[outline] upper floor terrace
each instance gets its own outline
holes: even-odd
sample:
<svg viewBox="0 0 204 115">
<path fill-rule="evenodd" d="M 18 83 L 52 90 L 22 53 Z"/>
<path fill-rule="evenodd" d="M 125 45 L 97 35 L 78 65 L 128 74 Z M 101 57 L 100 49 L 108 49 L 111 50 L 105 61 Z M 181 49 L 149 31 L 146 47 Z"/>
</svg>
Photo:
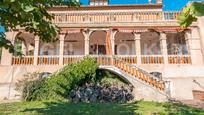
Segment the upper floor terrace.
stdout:
<svg viewBox="0 0 204 115">
<path fill-rule="evenodd" d="M 82 6 L 78 9 L 65 7 L 66 6 L 57 7 L 50 9 L 49 12 L 54 15 L 53 22 L 56 24 L 60 27 L 101 27 L 122 26 L 170 26 L 175 25 L 173 26 L 178 26 L 177 19 L 178 14 L 179 16 L 179 12 L 175 11 L 162 11 L 162 5 L 160 4 L 140 4 L 136 5 L 123 5 L 103 6 Z"/>
</svg>

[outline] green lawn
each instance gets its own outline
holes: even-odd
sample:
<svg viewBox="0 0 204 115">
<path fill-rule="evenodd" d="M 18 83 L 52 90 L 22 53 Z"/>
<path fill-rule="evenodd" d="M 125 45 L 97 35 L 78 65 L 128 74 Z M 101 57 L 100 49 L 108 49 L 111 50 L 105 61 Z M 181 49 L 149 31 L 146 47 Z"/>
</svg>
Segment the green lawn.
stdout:
<svg viewBox="0 0 204 115">
<path fill-rule="evenodd" d="M 37 101 L 33 102 L 20 102 L 5 104 L 0 104 L 0 115 L 8 114 L 21 115 L 34 115 L 38 114 L 57 115 L 176 115 L 204 115 L 204 110 L 193 108 L 185 105 L 179 104 L 167 103 L 147 102 L 143 101 L 132 103 L 126 104 L 106 103 L 93 103 L 95 104 L 78 103 L 78 104 L 66 102 L 48 101 L 41 102 Z"/>
</svg>

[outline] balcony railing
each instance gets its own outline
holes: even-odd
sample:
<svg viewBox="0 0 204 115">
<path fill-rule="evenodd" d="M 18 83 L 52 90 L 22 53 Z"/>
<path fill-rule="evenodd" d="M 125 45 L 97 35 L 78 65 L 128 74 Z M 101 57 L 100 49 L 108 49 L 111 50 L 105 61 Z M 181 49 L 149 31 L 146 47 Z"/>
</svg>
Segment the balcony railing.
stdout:
<svg viewBox="0 0 204 115">
<path fill-rule="evenodd" d="M 117 58 L 127 63 L 132 64 L 137 64 L 137 56 L 135 55 L 116 55 Z"/>
<path fill-rule="evenodd" d="M 171 64 L 191 64 L 191 59 L 190 55 L 169 55 L 168 58 L 168 63 Z"/>
<path fill-rule="evenodd" d="M 38 56 L 38 65 L 59 65 L 59 56 Z"/>
<path fill-rule="evenodd" d="M 13 57 L 12 60 L 12 65 L 33 65 L 34 63 L 34 57 L 32 56 L 27 56 L 23 57 Z"/>
<path fill-rule="evenodd" d="M 150 11 L 142 11 L 138 12 L 132 11 L 124 11 L 106 12 L 92 12 L 88 11 L 90 12 L 61 12 L 57 13 L 51 12 L 51 15 L 52 13 L 54 17 L 53 22 L 56 23 L 78 23 L 97 23 L 116 22 L 134 22 L 151 21 L 174 21 L 176 20 L 178 15 L 179 15 L 179 12 L 168 12 Z"/>
<path fill-rule="evenodd" d="M 141 58 L 141 63 L 144 64 L 164 64 L 164 59 L 162 55 L 142 55 Z"/>
<path fill-rule="evenodd" d="M 144 55 L 140 56 L 132 55 L 116 55 L 115 57 L 126 63 L 131 64 L 138 64 L 137 60 L 141 60 L 141 64 L 160 64 L 164 64 L 164 57 L 161 55 Z M 78 61 L 84 57 L 83 55 L 77 55 L 79 56 L 73 55 L 71 56 L 63 56 L 63 60 L 60 60 L 60 56 L 38 56 L 37 59 L 37 65 L 61 65 L 60 61 L 62 61 L 63 66 L 64 65 L 67 65 Z M 168 64 L 181 64 L 179 65 L 191 64 L 191 59 L 190 55 L 169 55 L 168 58 Z M 34 65 L 34 56 L 27 56 L 23 57 L 13 57 L 12 60 L 12 65 Z M 99 65 L 111 65 L 112 59 L 113 58 L 112 56 L 102 55 L 91 55 L 91 57 L 95 58 Z"/>
</svg>

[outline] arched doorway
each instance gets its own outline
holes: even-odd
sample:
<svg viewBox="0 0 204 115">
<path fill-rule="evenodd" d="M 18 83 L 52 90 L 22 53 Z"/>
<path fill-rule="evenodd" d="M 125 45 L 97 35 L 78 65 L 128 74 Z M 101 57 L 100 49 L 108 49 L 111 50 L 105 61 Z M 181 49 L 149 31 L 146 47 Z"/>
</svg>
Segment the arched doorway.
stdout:
<svg viewBox="0 0 204 115">
<path fill-rule="evenodd" d="M 117 32 L 115 36 L 115 42 L 114 40 L 115 44 L 115 55 L 136 55 L 135 46 L 134 37 L 133 33 L 119 32 Z"/>
<path fill-rule="evenodd" d="M 159 33 L 155 32 L 145 32 L 141 34 L 141 54 L 144 55 L 161 55 L 160 41 L 160 37 Z"/>
<path fill-rule="evenodd" d="M 39 54 L 41 56 L 58 56 L 59 54 L 59 39 L 56 40 L 56 41 L 45 43 L 47 42 L 40 41 L 40 45 Z"/>
<path fill-rule="evenodd" d="M 89 50 L 89 54 L 94 55 L 106 55 L 107 53 L 106 44 L 106 40 L 107 32 L 105 31 L 99 30 L 101 31 L 94 31 L 90 36 L 90 40 L 89 38 L 90 43 Z"/>
<path fill-rule="evenodd" d="M 180 32 L 176 33 L 167 33 L 167 42 L 168 54 L 171 55 L 188 55 L 189 53 L 186 43 L 185 36 L 183 32 Z"/>
<path fill-rule="evenodd" d="M 85 53 L 85 42 L 83 34 L 80 32 L 76 32 L 78 33 L 70 33 L 66 34 L 64 41 L 64 55 L 84 55 Z"/>
<path fill-rule="evenodd" d="M 14 41 L 14 45 L 15 51 L 18 51 L 16 52 L 14 52 L 14 56 L 18 56 L 19 54 L 17 53 L 19 52 L 26 56 L 33 56 L 34 54 L 34 48 L 35 44 L 34 37 L 35 39 L 34 35 L 33 35 L 29 33 L 27 33 L 19 32 L 16 36 Z"/>
</svg>

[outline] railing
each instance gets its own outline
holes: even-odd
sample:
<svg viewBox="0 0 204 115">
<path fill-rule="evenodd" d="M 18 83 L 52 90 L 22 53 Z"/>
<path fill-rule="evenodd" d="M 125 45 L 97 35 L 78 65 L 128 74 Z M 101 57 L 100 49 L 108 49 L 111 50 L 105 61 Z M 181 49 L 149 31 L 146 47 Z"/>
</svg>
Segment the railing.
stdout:
<svg viewBox="0 0 204 115">
<path fill-rule="evenodd" d="M 33 65 L 34 63 L 34 57 L 32 56 L 26 56 L 24 57 L 12 57 L 12 65 Z"/>
<path fill-rule="evenodd" d="M 127 55 L 129 56 L 125 55 L 118 55 L 114 56 L 116 57 L 121 60 L 122 60 L 127 63 L 132 64 L 137 64 L 137 56 L 135 55 Z"/>
<path fill-rule="evenodd" d="M 95 23 L 114 22 L 132 22 L 151 21 L 174 21 L 176 20 L 178 15 L 179 15 L 179 12 L 172 12 L 146 11 L 135 12 L 135 11 L 123 11 L 105 12 L 107 11 L 101 12 L 89 12 L 91 11 L 85 12 L 86 11 L 82 12 L 76 11 L 74 12 L 61 12 L 57 13 L 51 12 L 54 16 L 53 22 L 56 23 Z"/>
<path fill-rule="evenodd" d="M 74 63 L 78 61 L 84 57 L 82 54 L 82 56 L 78 55 L 80 56 L 64 56 L 63 59 L 63 64 L 66 65 Z"/>
<path fill-rule="evenodd" d="M 59 56 L 38 56 L 38 65 L 59 65 Z"/>
<path fill-rule="evenodd" d="M 190 55 L 169 55 L 168 58 L 168 63 L 171 64 L 191 64 L 191 59 Z"/>
<path fill-rule="evenodd" d="M 129 64 L 125 62 L 122 60 L 115 58 L 113 58 L 113 65 L 127 73 L 137 78 L 151 86 L 152 86 L 162 91 L 166 90 L 165 89 L 165 82 L 161 80 L 160 80 L 156 77 L 139 68 L 131 64 Z"/>
<path fill-rule="evenodd" d="M 99 65 L 105 66 L 112 65 L 112 56 L 100 55 L 91 55 L 91 57 L 95 59 Z"/>
<path fill-rule="evenodd" d="M 137 59 L 138 61 L 138 57 L 141 61 L 141 64 L 164 64 L 164 57 L 161 55 L 146 55 L 138 56 L 132 55 L 127 56 L 123 55 L 116 55 L 115 57 L 129 64 L 138 64 Z M 61 65 L 59 56 L 38 56 L 37 59 L 37 65 Z M 182 64 L 180 65 L 187 64 L 191 64 L 191 59 L 190 55 L 169 55 L 168 58 L 168 63 L 171 64 Z M 34 56 L 26 56 L 22 57 L 13 57 L 12 60 L 12 65 L 34 65 Z M 102 55 L 91 55 L 91 57 L 95 58 L 99 64 L 104 65 L 110 65 L 112 56 Z M 83 55 L 73 55 L 71 56 L 63 56 L 62 64 L 67 65 L 78 61 L 84 57 Z"/>
<path fill-rule="evenodd" d="M 164 59 L 162 55 L 142 55 L 141 58 L 141 63 L 144 64 L 164 64 Z"/>
</svg>

